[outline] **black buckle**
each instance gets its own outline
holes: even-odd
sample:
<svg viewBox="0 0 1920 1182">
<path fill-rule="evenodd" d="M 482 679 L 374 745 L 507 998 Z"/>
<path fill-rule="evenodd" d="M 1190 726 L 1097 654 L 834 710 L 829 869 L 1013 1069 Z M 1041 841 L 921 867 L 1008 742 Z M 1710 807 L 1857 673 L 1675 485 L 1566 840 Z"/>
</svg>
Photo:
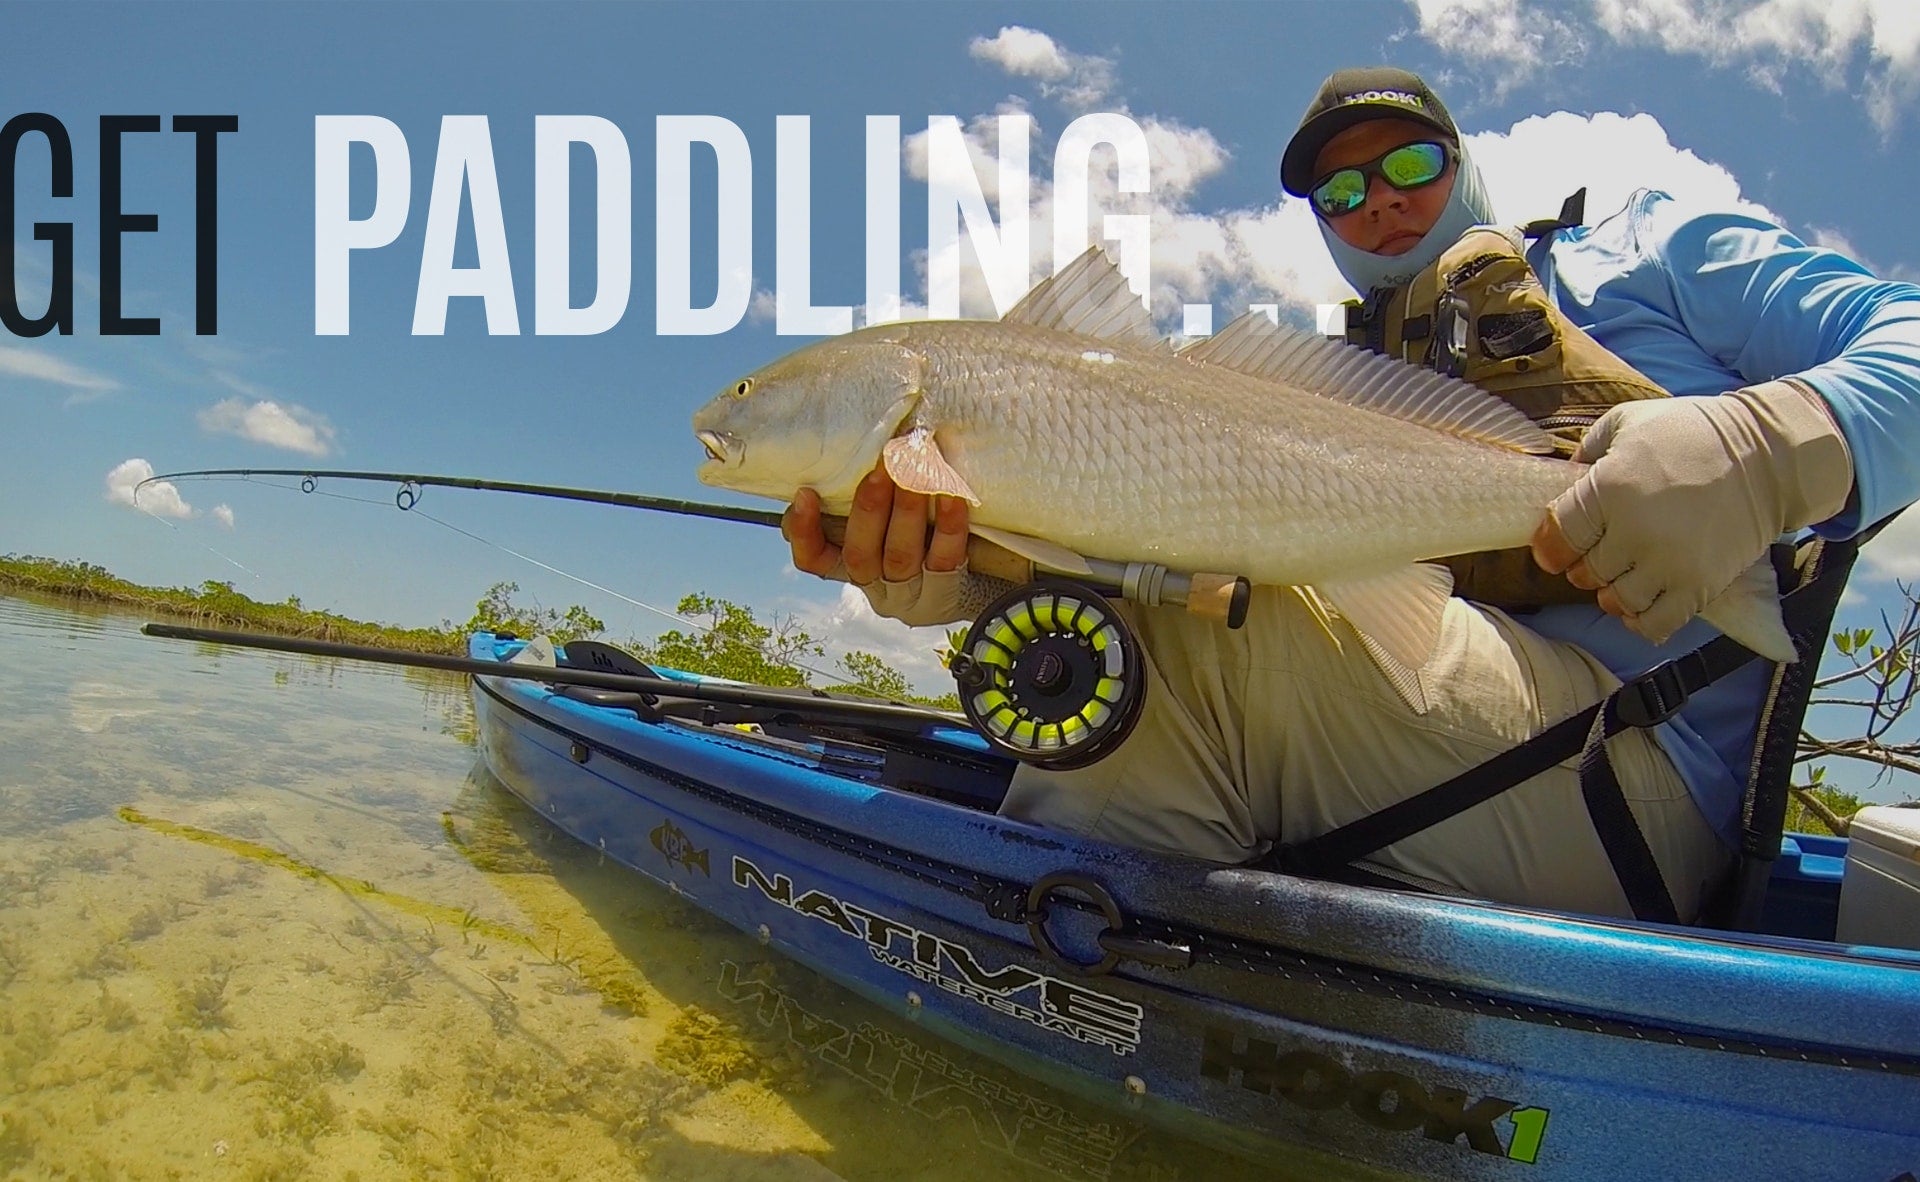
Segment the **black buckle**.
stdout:
<svg viewBox="0 0 1920 1182">
<path fill-rule="evenodd" d="M 1615 696 L 1614 716 L 1627 726 L 1644 729 L 1666 722 L 1684 707 L 1694 688 L 1704 683 L 1708 672 L 1705 660 L 1697 651 L 1658 665 L 1622 686 Z"/>
</svg>

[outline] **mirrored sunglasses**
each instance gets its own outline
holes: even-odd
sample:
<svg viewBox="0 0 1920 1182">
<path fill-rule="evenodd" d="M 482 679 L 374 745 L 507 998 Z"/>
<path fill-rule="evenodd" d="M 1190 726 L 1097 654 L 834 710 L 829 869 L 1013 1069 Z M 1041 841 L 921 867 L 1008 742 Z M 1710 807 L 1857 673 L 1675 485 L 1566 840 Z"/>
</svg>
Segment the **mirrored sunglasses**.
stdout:
<svg viewBox="0 0 1920 1182">
<path fill-rule="evenodd" d="M 1452 154 L 1450 146 L 1440 142 L 1426 141 L 1399 146 L 1368 162 L 1334 171 L 1317 182 L 1308 193 L 1319 214 L 1328 218 L 1340 217 L 1365 205 L 1371 178 L 1378 175 L 1396 189 L 1404 191 L 1416 189 L 1432 183 L 1444 176 Z"/>
</svg>

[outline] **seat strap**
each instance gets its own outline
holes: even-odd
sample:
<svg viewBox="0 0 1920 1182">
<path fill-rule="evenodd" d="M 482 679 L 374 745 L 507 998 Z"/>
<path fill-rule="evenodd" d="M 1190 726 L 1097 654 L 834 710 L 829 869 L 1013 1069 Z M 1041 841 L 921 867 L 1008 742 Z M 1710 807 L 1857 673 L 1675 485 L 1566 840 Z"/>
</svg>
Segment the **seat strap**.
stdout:
<svg viewBox="0 0 1920 1182">
<path fill-rule="evenodd" d="M 1693 694 L 1757 657 L 1732 639 L 1720 636 L 1696 650 L 1654 668 L 1617 688 L 1609 697 L 1436 786 L 1318 836 L 1275 848 L 1259 864 L 1266 868 L 1312 877 L 1335 877 L 1341 868 L 1484 802 L 1578 754 L 1599 750 L 1604 760 L 1604 739 L 1627 728 L 1655 726 L 1673 716 Z"/>
<path fill-rule="evenodd" d="M 1255 867 L 1309 877 L 1338 879 L 1351 876 L 1357 861 L 1485 801 L 1580 753 L 1582 794 L 1595 827 L 1636 916 L 1657 921 L 1674 914 L 1671 897 L 1624 798 L 1603 741 L 1627 727 L 1652 727 L 1674 716 L 1694 694 L 1759 657 L 1724 634 L 1623 684 L 1609 697 L 1443 783 L 1316 837 L 1272 849 Z M 1803 667 L 1789 670 L 1811 681 L 1828 624 L 1859 545 L 1885 525 L 1884 520 L 1844 544 L 1813 542 L 1810 561 L 1796 573 L 1801 582 L 1782 597 L 1782 609 Z M 1779 547 L 1774 556 L 1784 584 L 1795 577 L 1790 548 Z M 1778 842 L 1777 816 L 1770 816 L 1774 843 Z"/>
<path fill-rule="evenodd" d="M 1631 811 L 1606 749 L 1603 723 L 1597 719 L 1582 752 L 1579 775 L 1582 796 L 1591 821 L 1636 920 L 1674 924 L 1680 921 L 1673 898 L 1642 830 Z"/>
</svg>

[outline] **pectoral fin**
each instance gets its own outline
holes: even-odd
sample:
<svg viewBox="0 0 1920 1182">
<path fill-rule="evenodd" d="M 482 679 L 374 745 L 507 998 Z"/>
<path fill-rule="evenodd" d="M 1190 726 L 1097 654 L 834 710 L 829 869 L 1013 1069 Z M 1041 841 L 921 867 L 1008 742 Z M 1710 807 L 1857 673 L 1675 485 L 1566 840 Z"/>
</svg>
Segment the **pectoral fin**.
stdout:
<svg viewBox="0 0 1920 1182">
<path fill-rule="evenodd" d="M 1768 559 L 1763 558 L 1745 571 L 1729 588 L 1705 606 L 1700 613 L 1701 617 L 1738 642 L 1769 660 L 1789 664 L 1797 659 L 1792 637 L 1785 626 L 1774 568 Z"/>
<path fill-rule="evenodd" d="M 905 434 L 888 440 L 883 449 L 884 464 L 889 475 L 898 487 L 926 494 L 960 497 L 976 507 L 981 502 L 961 475 L 951 467 L 941 452 L 932 430 L 917 426 Z"/>
<path fill-rule="evenodd" d="M 1423 563 L 1409 569 L 1367 579 L 1319 585 L 1318 591 L 1327 604 L 1351 625 L 1371 658 L 1415 713 L 1425 714 L 1429 706 L 1418 675 L 1437 647 L 1443 613 L 1452 589 L 1452 576 L 1446 567 Z"/>
</svg>

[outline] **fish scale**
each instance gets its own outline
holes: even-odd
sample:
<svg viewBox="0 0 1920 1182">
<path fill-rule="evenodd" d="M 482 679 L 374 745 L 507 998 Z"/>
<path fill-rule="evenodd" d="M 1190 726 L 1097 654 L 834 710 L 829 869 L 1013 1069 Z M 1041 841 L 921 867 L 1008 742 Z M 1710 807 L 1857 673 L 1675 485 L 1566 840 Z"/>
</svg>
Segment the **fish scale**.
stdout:
<svg viewBox="0 0 1920 1182">
<path fill-rule="evenodd" d="M 928 322 L 892 334 L 928 359 L 925 394 L 910 423 L 933 428 L 944 454 L 981 499 L 972 516 L 981 524 L 1039 536 L 1092 556 L 1243 573 L 1258 583 L 1304 584 L 1394 569 L 1420 559 L 1523 544 L 1546 505 L 1572 482 L 1579 469 L 1563 462 L 1525 455 L 1349 406 L 1298 388 L 1142 350 L 1093 347 L 1073 334 L 979 322 Z M 1112 363 L 1082 360 L 1087 351 L 1112 354 Z"/>
</svg>

